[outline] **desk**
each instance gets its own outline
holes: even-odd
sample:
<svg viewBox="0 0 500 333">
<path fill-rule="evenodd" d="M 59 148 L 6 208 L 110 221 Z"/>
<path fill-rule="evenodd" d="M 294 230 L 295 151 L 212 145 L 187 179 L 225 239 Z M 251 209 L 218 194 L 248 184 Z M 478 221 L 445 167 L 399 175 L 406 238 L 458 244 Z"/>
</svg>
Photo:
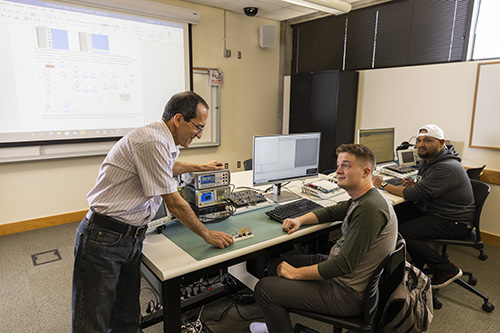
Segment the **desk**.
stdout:
<svg viewBox="0 0 500 333">
<path fill-rule="evenodd" d="M 169 239 L 162 234 L 148 233 L 144 242 L 142 256 L 143 270 L 148 270 L 144 273 L 154 276 L 160 286 L 162 299 L 164 307 L 163 312 L 164 332 L 180 332 L 181 322 L 181 300 L 180 285 L 192 283 L 200 278 L 200 277 L 257 257 L 262 254 L 282 248 L 291 246 L 295 243 L 315 238 L 340 226 L 340 222 L 318 224 L 300 229 L 291 235 L 284 234 L 281 236 L 229 252 L 198 261 L 185 252 Z M 252 171 L 245 171 L 231 174 L 231 183 L 237 186 L 252 186 Z M 349 197 L 347 193 L 342 193 L 329 200 L 318 199 L 317 203 L 327 206 L 339 201 L 347 200 Z M 295 181 L 286 187 L 299 194 L 300 190 L 297 186 L 303 182 Z M 393 204 L 399 203 L 398 198 L 402 202 L 401 198 L 387 194 Z M 277 221 L 276 228 L 282 228 Z M 206 225 L 210 228 L 210 224 Z M 193 237 L 197 237 L 194 233 Z"/>
</svg>

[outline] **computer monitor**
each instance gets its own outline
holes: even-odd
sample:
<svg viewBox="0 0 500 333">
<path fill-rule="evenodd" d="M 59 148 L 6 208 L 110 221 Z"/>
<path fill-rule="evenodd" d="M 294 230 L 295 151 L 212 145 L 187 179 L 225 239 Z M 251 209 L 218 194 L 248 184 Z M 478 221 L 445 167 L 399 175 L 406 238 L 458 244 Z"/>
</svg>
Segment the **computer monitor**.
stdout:
<svg viewBox="0 0 500 333">
<path fill-rule="evenodd" d="M 165 204 L 162 198 L 161 203 L 153 219 L 151 220 L 155 220 L 166 217 L 170 214 L 168 214 L 168 209 L 167 209 Z"/>
<path fill-rule="evenodd" d="M 254 136 L 253 141 L 253 157 L 252 161 L 253 183 L 255 185 L 273 184 L 273 193 L 266 195 L 275 202 L 280 202 L 290 200 L 297 197 L 295 194 L 288 191 L 281 191 L 281 184 L 287 181 L 316 176 L 318 176 L 321 133 L 317 132 L 311 133 L 301 133 L 282 135 Z"/>
<path fill-rule="evenodd" d="M 158 228 L 156 232 L 161 232 L 161 230 L 163 230 L 165 224 L 166 224 L 172 220 L 172 216 L 168 210 L 164 201 L 161 198 L 161 203 L 154 217 L 148 224 L 148 230 L 155 229 L 153 228 Z"/>
<path fill-rule="evenodd" d="M 395 128 L 379 128 L 377 129 L 358 129 L 358 135 L 357 142 L 367 147 L 374 153 L 376 160 L 377 165 L 378 163 L 392 162 L 394 159 L 394 152 Z"/>
<path fill-rule="evenodd" d="M 397 150 L 398 162 L 399 165 L 402 166 L 411 167 L 416 165 L 418 161 L 417 157 L 413 148 L 408 148 L 410 149 L 405 149 Z"/>
</svg>

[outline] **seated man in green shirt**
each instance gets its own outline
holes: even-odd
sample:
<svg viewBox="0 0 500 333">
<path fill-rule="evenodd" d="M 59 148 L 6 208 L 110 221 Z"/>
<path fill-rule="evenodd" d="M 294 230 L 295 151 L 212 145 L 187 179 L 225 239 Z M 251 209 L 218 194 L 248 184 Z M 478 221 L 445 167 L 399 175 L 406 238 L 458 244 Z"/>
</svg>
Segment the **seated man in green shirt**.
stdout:
<svg viewBox="0 0 500 333">
<path fill-rule="evenodd" d="M 305 225 L 344 220 L 341 228 L 342 236 L 332 248 L 329 255 L 295 255 L 278 258 L 268 263 L 268 272 L 270 276 L 262 278 L 256 285 L 254 295 L 264 317 L 266 323 L 251 323 L 250 332 L 276 332 L 285 333 L 293 331 L 287 308 L 293 308 L 341 316 L 354 316 L 362 313 L 365 289 L 373 272 L 383 259 L 395 249 L 397 237 L 397 219 L 391 204 L 372 184 L 372 173 L 375 167 L 375 157 L 367 147 L 356 144 L 345 144 L 337 147 L 337 184 L 348 193 L 351 199 L 329 207 L 319 209 L 296 218 L 283 220 L 282 228 L 290 234 L 299 229 L 301 225 Z"/>
</svg>

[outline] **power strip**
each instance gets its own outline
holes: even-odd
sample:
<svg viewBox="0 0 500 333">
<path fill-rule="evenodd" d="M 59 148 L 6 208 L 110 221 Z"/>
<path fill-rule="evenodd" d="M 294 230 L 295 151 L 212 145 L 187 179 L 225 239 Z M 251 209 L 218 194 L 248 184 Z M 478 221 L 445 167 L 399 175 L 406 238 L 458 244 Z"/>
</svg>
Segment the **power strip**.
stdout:
<svg viewBox="0 0 500 333">
<path fill-rule="evenodd" d="M 214 284 L 213 284 L 209 287 L 206 289 L 202 290 L 202 292 L 193 296 L 186 298 L 181 297 L 181 307 L 184 307 L 200 301 L 205 299 L 211 296 L 224 292 L 225 288 L 224 284 L 219 282 Z"/>
</svg>

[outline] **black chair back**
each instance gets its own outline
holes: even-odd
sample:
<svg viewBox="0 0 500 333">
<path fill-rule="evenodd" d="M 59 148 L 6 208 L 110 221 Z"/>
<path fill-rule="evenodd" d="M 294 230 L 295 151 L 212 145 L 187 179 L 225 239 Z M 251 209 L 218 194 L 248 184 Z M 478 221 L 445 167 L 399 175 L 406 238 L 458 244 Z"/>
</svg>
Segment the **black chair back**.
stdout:
<svg viewBox="0 0 500 333">
<path fill-rule="evenodd" d="M 489 194 L 491 189 L 489 185 L 485 183 L 475 179 L 471 179 L 471 183 L 475 202 L 476 210 L 476 214 L 474 222 L 475 229 L 473 231 L 477 240 L 481 242 L 480 229 L 480 218 L 483 206 Z"/>
<path fill-rule="evenodd" d="M 405 245 L 404 241 L 398 241 L 396 249 L 392 252 L 382 261 L 374 272 L 367 286 L 365 294 L 364 311 L 364 315 L 365 323 L 370 323 L 375 326 L 379 321 L 384 307 L 389 297 L 403 279 L 406 256 L 405 255 Z"/>
<path fill-rule="evenodd" d="M 245 171 L 249 170 L 252 170 L 252 159 L 248 159 L 244 161 L 243 162 L 244 169 Z"/>
<path fill-rule="evenodd" d="M 485 167 L 486 165 L 481 166 L 483 167 L 474 168 L 470 168 L 466 170 L 466 172 L 470 179 L 480 180 L 479 179 L 480 175 Z"/>
</svg>

